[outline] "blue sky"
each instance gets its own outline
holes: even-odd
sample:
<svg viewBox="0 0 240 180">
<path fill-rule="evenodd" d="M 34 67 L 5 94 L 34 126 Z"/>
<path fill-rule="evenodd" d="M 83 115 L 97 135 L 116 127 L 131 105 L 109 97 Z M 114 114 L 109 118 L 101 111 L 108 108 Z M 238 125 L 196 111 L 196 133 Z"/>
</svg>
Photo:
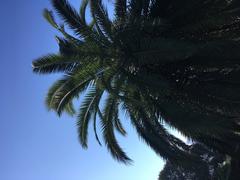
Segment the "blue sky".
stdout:
<svg viewBox="0 0 240 180">
<path fill-rule="evenodd" d="M 133 165 L 127 166 L 120 164 L 112 159 L 105 147 L 99 147 L 90 130 L 89 147 L 88 151 L 82 150 L 78 142 L 75 124 L 75 119 L 64 115 L 63 117 L 59 118 L 53 113 L 47 111 L 44 105 L 44 99 L 49 87 L 58 76 L 54 75 L 41 76 L 32 73 L 31 66 L 31 61 L 40 56 L 49 53 L 57 51 L 57 45 L 55 41 L 54 36 L 57 32 L 46 23 L 42 16 L 42 10 L 46 7 L 51 8 L 48 0 L 15 0 L 1 2 L 0 11 L 0 18 L 1 26 L 0 31 L 1 41 L 0 45 L 1 57 L 0 75 L 1 79 L 0 94 L 1 94 L 0 109 L 1 113 L 0 140 L 1 144 L 0 151 L 0 179 L 5 180 L 114 180 L 156 180 L 163 163 L 160 158 L 142 142 L 138 138 L 134 130 L 128 123 L 127 117 L 124 120 L 129 132 L 127 138 L 119 138 L 120 143 L 128 154 L 134 161 Z M 70 0 L 74 5 L 79 6 L 79 0 Z"/>
</svg>

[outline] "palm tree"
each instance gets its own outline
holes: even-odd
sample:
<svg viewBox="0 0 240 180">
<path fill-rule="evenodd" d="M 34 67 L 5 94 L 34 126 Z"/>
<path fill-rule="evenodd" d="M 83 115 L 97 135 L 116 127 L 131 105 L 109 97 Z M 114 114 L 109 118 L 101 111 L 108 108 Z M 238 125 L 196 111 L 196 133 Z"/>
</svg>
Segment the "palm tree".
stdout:
<svg viewBox="0 0 240 180">
<path fill-rule="evenodd" d="M 52 26 L 62 33 L 63 37 L 56 37 L 59 47 L 59 53 L 41 57 L 33 62 L 33 71 L 42 74 L 60 72 L 64 74 L 63 78 L 54 83 L 50 89 L 46 101 L 47 106 L 61 115 L 64 111 L 74 115 L 73 100 L 86 91 L 84 100 L 78 113 L 77 122 L 80 142 L 83 147 L 87 148 L 88 124 L 93 120 L 96 139 L 100 143 L 97 133 L 96 124 L 99 118 L 102 126 L 102 132 L 105 143 L 113 157 L 122 162 L 127 163 L 131 160 L 120 147 L 114 135 L 116 129 L 124 136 L 126 133 L 118 116 L 120 108 L 128 114 L 140 137 L 157 153 L 165 159 L 178 164 L 183 164 L 186 160 L 199 161 L 198 157 L 193 154 L 188 153 L 188 146 L 168 132 L 164 125 L 167 124 L 175 128 L 187 137 L 202 143 L 224 154 L 228 154 L 239 162 L 240 149 L 239 145 L 240 139 L 239 134 L 240 96 L 239 92 L 240 88 L 239 74 L 240 68 L 239 52 L 240 4 L 237 0 L 188 0 L 184 1 L 158 0 L 117 0 L 113 3 L 115 8 L 113 20 L 108 16 L 108 12 L 101 0 L 83 0 L 79 12 L 74 9 L 66 0 L 52 0 L 52 5 L 64 23 L 60 25 L 55 21 L 52 11 L 44 9 L 44 16 Z M 86 19 L 86 11 L 88 4 L 91 12 L 91 21 Z M 99 104 L 105 99 L 104 107 L 100 109 Z M 69 33 L 66 29 L 66 24 L 73 33 Z"/>
</svg>

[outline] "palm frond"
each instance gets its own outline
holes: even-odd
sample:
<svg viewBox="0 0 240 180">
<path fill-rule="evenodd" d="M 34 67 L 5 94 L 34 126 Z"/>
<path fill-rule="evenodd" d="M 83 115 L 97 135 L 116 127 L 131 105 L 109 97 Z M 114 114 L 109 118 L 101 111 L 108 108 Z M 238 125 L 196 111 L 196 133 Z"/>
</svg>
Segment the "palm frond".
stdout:
<svg viewBox="0 0 240 180">
<path fill-rule="evenodd" d="M 92 89 L 90 86 L 90 91 L 89 89 L 86 95 L 85 94 L 84 100 L 81 104 L 81 106 L 79 112 L 77 123 L 79 138 L 81 144 L 83 148 L 87 148 L 87 144 L 88 128 L 90 119 L 93 113 L 93 108 L 95 105 L 96 107 L 95 102 L 97 98 L 97 95 L 96 88 L 92 87 Z"/>
<path fill-rule="evenodd" d="M 53 12 L 48 10 L 49 9 L 44 9 L 43 14 L 44 17 L 51 26 L 52 26 L 63 34 L 65 38 L 77 44 L 82 41 L 80 41 L 80 40 L 74 37 L 65 31 L 64 25 L 59 25 L 57 24 L 53 15 Z"/>
<path fill-rule="evenodd" d="M 59 29 L 59 27 L 54 18 L 53 13 L 54 12 L 47 10 L 49 9 L 44 9 L 43 14 L 44 17 L 49 23 L 50 24 L 56 29 Z"/>
<path fill-rule="evenodd" d="M 54 54 L 50 54 L 45 56 L 44 56 L 37 59 L 32 62 L 33 71 L 37 73 L 46 74 L 46 73 L 63 72 L 67 72 L 71 71 L 76 68 L 79 64 L 80 60 L 76 57 L 68 57 L 60 55 Z"/>
<path fill-rule="evenodd" d="M 88 87 L 89 83 L 96 78 L 99 74 L 101 69 L 97 63 L 93 63 L 83 68 L 78 69 L 77 74 L 70 74 L 66 75 L 64 79 L 59 81 L 60 82 L 56 82 L 50 90 L 48 96 L 47 101 L 50 107 L 56 111 L 57 111 L 59 115 L 61 114 L 63 110 L 69 102 L 70 102 Z"/>
<path fill-rule="evenodd" d="M 82 0 L 80 7 L 80 17 L 83 23 L 86 24 L 86 17 L 85 19 L 86 15 L 86 12 L 87 6 L 89 2 L 89 0 Z"/>
<path fill-rule="evenodd" d="M 65 77 L 66 78 L 63 78 L 59 80 L 58 80 L 49 88 L 48 93 L 45 100 L 46 105 L 49 110 L 56 110 L 56 106 L 53 101 L 53 100 L 55 96 L 57 91 L 61 89 L 63 86 L 64 88 L 65 83 L 66 85 L 69 79 Z"/>
<path fill-rule="evenodd" d="M 113 112 L 113 108 L 115 103 L 114 99 L 110 96 L 109 96 L 106 102 L 106 103 L 103 114 L 102 114 L 100 110 L 99 111 L 100 120 L 101 120 L 103 134 L 105 143 L 111 154 L 115 159 L 126 164 L 130 163 L 131 161 L 131 160 L 122 149 L 119 145 L 116 139 L 114 132 L 114 128 L 112 120 Z"/>
<path fill-rule="evenodd" d="M 64 20 L 65 23 L 69 25 L 69 26 L 76 34 L 77 35 L 86 39 L 94 39 L 93 34 L 93 33 L 90 28 L 83 23 L 80 16 L 79 15 L 75 9 L 69 4 L 67 0 L 52 0 L 52 4 L 55 9 L 58 13 L 60 17 Z"/>
<path fill-rule="evenodd" d="M 59 51 L 61 55 L 66 56 L 71 56 L 78 55 L 80 54 L 79 50 L 79 46 L 82 46 L 82 42 L 78 41 L 78 43 L 75 42 L 77 41 L 72 42 L 74 41 L 67 39 L 69 38 L 61 38 L 57 36 L 55 37 L 59 46 Z"/>
<path fill-rule="evenodd" d="M 99 145 L 102 146 L 102 144 L 99 138 L 97 131 L 97 117 L 98 111 L 98 107 L 96 107 L 97 109 L 94 110 L 93 121 L 93 126 L 95 137 Z"/>
<path fill-rule="evenodd" d="M 102 0 L 90 0 L 90 6 L 92 14 L 92 15 L 96 20 L 96 22 L 99 26 L 105 36 L 110 39 L 112 38 L 112 23 L 108 16 L 108 13 L 106 9 L 103 5 Z"/>
<path fill-rule="evenodd" d="M 116 129 L 121 135 L 126 136 L 127 133 L 122 124 L 119 118 L 115 117 L 114 120 L 114 125 Z"/>
<path fill-rule="evenodd" d="M 76 111 L 74 107 L 73 102 L 70 102 L 66 105 L 65 112 L 71 116 L 75 115 L 76 113 Z"/>
<path fill-rule="evenodd" d="M 102 74 L 103 70 L 101 66 L 100 67 L 98 63 L 93 63 L 88 66 L 86 66 L 80 71 L 77 72 L 79 73 L 75 76 L 71 76 L 73 77 L 65 87 L 59 91 L 57 96 L 55 98 L 56 103 L 58 104 L 57 109 L 57 111 L 60 115 L 62 111 L 62 110 L 68 102 L 72 100 L 75 96 L 81 92 L 85 86 L 89 84 L 89 83 L 100 75 Z"/>
</svg>

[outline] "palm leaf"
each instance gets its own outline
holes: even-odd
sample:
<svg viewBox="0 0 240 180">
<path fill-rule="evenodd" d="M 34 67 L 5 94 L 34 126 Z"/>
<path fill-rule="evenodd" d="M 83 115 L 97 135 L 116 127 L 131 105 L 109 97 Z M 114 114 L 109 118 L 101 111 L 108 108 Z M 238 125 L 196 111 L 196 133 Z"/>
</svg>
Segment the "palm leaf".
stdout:
<svg viewBox="0 0 240 180">
<path fill-rule="evenodd" d="M 102 74 L 103 70 L 101 66 L 100 67 L 98 63 L 93 63 L 89 65 L 84 67 L 84 70 L 83 68 L 74 76 L 72 76 L 72 77 L 67 85 L 58 92 L 55 98 L 55 99 L 57 106 L 57 111 L 60 115 L 62 111 L 62 110 L 66 104 L 70 101 L 76 96 L 85 88 L 82 87 L 86 87 L 89 83 L 100 75 Z M 71 77 L 71 76 L 72 75 L 68 76 Z"/>
<path fill-rule="evenodd" d="M 45 56 L 44 56 L 37 59 L 33 61 L 32 65 L 34 73 L 35 72 L 45 74 L 45 73 L 62 72 L 69 72 L 76 68 L 79 64 L 79 57 L 68 57 L 60 55 L 54 54 L 50 54 Z"/>
<path fill-rule="evenodd" d="M 103 34 L 107 37 L 111 39 L 112 37 L 112 23 L 108 16 L 107 10 L 104 7 L 101 0 L 90 0 L 90 6 L 93 18 L 94 16 L 96 20 L 96 22 L 100 27 L 103 32 Z"/>
<path fill-rule="evenodd" d="M 98 109 L 98 105 L 94 111 L 93 120 L 94 121 L 93 124 L 94 131 L 95 137 L 99 145 L 102 146 L 102 144 L 98 136 L 97 129 L 97 119 Z"/>
<path fill-rule="evenodd" d="M 92 89 L 90 86 L 90 91 L 89 89 L 86 95 L 85 94 L 84 100 L 81 104 L 81 108 L 80 108 L 77 122 L 79 137 L 79 139 L 83 148 L 87 148 L 87 143 L 88 129 L 88 125 L 91 117 L 93 113 L 93 107 L 95 106 L 95 102 L 97 98 L 97 93 L 96 88 L 93 87 Z"/>
<path fill-rule="evenodd" d="M 80 17 L 83 23 L 86 24 L 86 17 L 85 19 L 86 14 L 86 10 L 89 0 L 82 0 L 80 7 Z"/>
<path fill-rule="evenodd" d="M 66 105 L 65 112 L 71 116 L 75 115 L 76 111 L 74 107 L 73 102 L 70 102 Z"/>
<path fill-rule="evenodd" d="M 74 72 L 71 74 L 66 75 L 64 79 L 57 81 L 50 89 L 47 98 L 47 104 L 50 108 L 55 110 L 60 114 L 67 104 L 72 101 L 74 97 L 78 97 L 79 93 L 83 92 L 88 86 L 95 77 L 94 75 L 100 75 L 95 73 L 100 73 L 99 70 L 100 66 L 96 63 L 94 63 L 89 65 L 84 68 L 76 69 L 78 73 L 74 74 Z"/>
<path fill-rule="evenodd" d="M 103 114 L 99 111 L 100 120 L 101 120 L 103 134 L 105 143 L 109 150 L 112 156 L 117 160 L 126 164 L 130 163 L 131 161 L 131 160 L 125 153 L 121 148 L 118 143 L 115 136 L 112 121 L 113 111 L 114 103 L 115 103 L 111 96 L 109 96 L 106 102 Z"/>
<path fill-rule="evenodd" d="M 69 27 L 79 36 L 88 39 L 94 39 L 92 31 L 91 31 L 87 25 L 82 22 L 81 18 L 75 9 L 69 4 L 67 0 L 52 0 L 52 4 L 56 11 L 58 12 L 59 16 L 63 19 L 65 23 L 69 25 Z"/>
<path fill-rule="evenodd" d="M 47 10 L 49 9 L 44 9 L 43 14 L 44 17 L 49 23 L 50 24 L 56 29 L 59 29 L 59 27 L 54 18 L 52 11 Z"/>
</svg>

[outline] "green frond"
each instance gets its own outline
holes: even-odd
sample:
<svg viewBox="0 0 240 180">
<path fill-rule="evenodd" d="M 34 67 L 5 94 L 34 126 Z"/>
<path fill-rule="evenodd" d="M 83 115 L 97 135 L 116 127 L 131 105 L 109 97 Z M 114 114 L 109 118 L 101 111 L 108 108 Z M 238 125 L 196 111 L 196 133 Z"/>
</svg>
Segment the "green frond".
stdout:
<svg viewBox="0 0 240 180">
<path fill-rule="evenodd" d="M 69 79 L 65 77 L 65 78 L 58 80 L 49 88 L 48 93 L 45 100 L 46 105 L 49 110 L 56 110 L 56 106 L 53 101 L 54 97 L 55 99 L 56 93 L 57 92 L 60 90 L 61 90 L 62 87 L 64 87 L 65 83 L 66 85 Z"/>
<path fill-rule="evenodd" d="M 59 15 L 64 21 L 78 36 L 88 39 L 94 39 L 93 37 L 93 33 L 89 27 L 84 24 L 81 19 L 81 18 L 75 9 L 69 4 L 67 0 L 52 0 L 52 4 L 55 9 L 58 13 Z"/>
<path fill-rule="evenodd" d="M 85 43 L 82 42 L 84 41 L 76 40 L 75 40 L 70 37 L 70 40 L 69 37 L 62 38 L 57 36 L 55 36 L 57 42 L 59 46 L 59 51 L 61 55 L 66 56 L 76 56 L 83 57 L 90 56 L 90 54 L 85 52 L 84 47 Z M 92 47 L 92 51 L 96 50 L 94 49 L 96 48 Z"/>
<path fill-rule="evenodd" d="M 76 74 L 70 75 L 68 76 L 70 79 L 66 86 L 59 91 L 58 92 L 54 99 L 57 105 L 57 109 L 58 114 L 62 114 L 61 113 L 66 104 L 70 101 L 86 88 L 87 85 L 93 80 L 97 78 L 101 74 L 103 70 L 101 66 L 100 67 L 98 63 L 93 63 L 78 70 Z"/>
<path fill-rule="evenodd" d="M 100 141 L 99 136 L 98 138 L 97 125 L 97 119 L 99 111 L 99 106 L 102 99 L 102 97 L 104 93 L 104 89 L 99 88 L 99 81 L 96 81 L 94 85 L 96 87 L 97 95 L 93 109 L 93 126 L 95 137 L 95 138 L 100 146 L 102 146 L 102 143 Z"/>
<path fill-rule="evenodd" d="M 76 113 L 76 111 L 74 107 L 73 102 L 69 102 L 66 106 L 66 109 L 65 107 L 64 111 L 71 116 L 75 115 Z"/>
<path fill-rule="evenodd" d="M 53 100 L 56 105 L 56 110 L 59 115 L 61 115 L 62 112 L 66 105 L 76 97 L 84 90 L 87 88 L 88 84 L 91 80 L 90 78 L 89 78 L 85 80 L 80 82 L 76 85 L 71 81 L 68 82 L 64 87 L 57 91 L 55 97 L 53 97 Z"/>
<path fill-rule="evenodd" d="M 49 23 L 51 25 L 56 29 L 59 29 L 59 27 L 54 18 L 52 11 L 47 10 L 49 9 L 44 9 L 43 14 L 44 17 Z"/>
<path fill-rule="evenodd" d="M 89 0 L 82 0 L 80 7 L 80 17 L 83 23 L 86 24 L 86 17 L 85 19 L 86 13 L 86 9 L 89 2 Z"/>
<path fill-rule="evenodd" d="M 68 57 L 56 54 L 50 54 L 45 56 L 44 56 L 37 59 L 32 62 L 33 71 L 37 73 L 46 74 L 46 73 L 63 72 L 69 72 L 76 68 L 79 64 L 80 60 L 76 57 Z"/>
<path fill-rule="evenodd" d="M 59 15 L 65 22 L 67 24 L 74 30 L 75 30 L 76 34 L 79 34 L 79 31 L 82 26 L 80 17 L 74 8 L 71 6 L 67 0 L 53 0 L 51 1 L 53 6 L 58 13 Z"/>
<path fill-rule="evenodd" d="M 48 108 L 55 110 L 60 115 L 62 112 L 70 102 L 82 92 L 86 89 L 93 79 L 94 80 L 99 74 L 100 68 L 98 64 L 97 63 L 93 63 L 91 64 L 90 64 L 84 68 L 77 69 L 76 73 L 65 75 L 64 79 L 57 81 L 50 89 L 46 100 Z"/>
<path fill-rule="evenodd" d="M 64 25 L 58 25 L 55 20 L 53 14 L 53 12 L 48 10 L 49 9 L 44 9 L 43 14 L 44 18 L 46 19 L 49 24 L 62 33 L 64 37 L 70 41 L 72 41 L 74 43 L 79 44 L 79 42 L 82 42 L 80 40 L 74 37 L 65 31 Z"/>
<path fill-rule="evenodd" d="M 111 39 L 112 37 L 112 23 L 108 16 L 108 13 L 106 9 L 103 5 L 102 0 L 90 0 L 90 6 L 92 14 L 92 15 L 96 20 L 96 22 L 99 26 L 101 30 L 107 37 Z"/>
<path fill-rule="evenodd" d="M 93 113 L 93 109 L 95 105 L 95 102 L 97 98 L 97 93 L 96 88 L 92 87 L 94 88 L 90 88 L 85 96 L 80 108 L 78 118 L 77 123 L 79 138 L 81 144 L 83 148 L 87 148 L 87 143 L 88 129 L 90 118 L 92 117 Z"/>
<path fill-rule="evenodd" d="M 121 135 L 126 136 L 127 133 L 122 124 L 120 119 L 119 118 L 115 118 L 114 121 L 114 125 L 116 129 Z"/>
<path fill-rule="evenodd" d="M 97 116 L 98 112 L 97 108 L 99 107 L 96 107 L 94 111 L 93 120 L 93 126 L 95 137 L 99 145 L 102 146 L 102 144 L 98 136 L 97 129 Z"/>
<path fill-rule="evenodd" d="M 83 41 L 77 38 L 72 35 L 71 35 L 67 32 L 65 30 L 64 24 L 60 25 L 60 26 L 59 30 L 66 39 L 72 43 L 78 45 L 82 43 Z"/>
<path fill-rule="evenodd" d="M 105 105 L 103 114 L 102 114 L 99 109 L 99 114 L 102 126 L 103 135 L 105 143 L 111 154 L 115 159 L 126 164 L 130 163 L 131 161 L 131 160 L 122 149 L 119 145 L 116 139 L 114 132 L 114 126 L 112 121 L 113 113 L 114 100 L 110 95 L 107 100 Z"/>
<path fill-rule="evenodd" d="M 47 108 L 49 109 L 47 110 L 52 110 L 56 111 L 56 105 L 53 100 L 53 98 L 56 94 L 56 92 L 62 88 L 67 83 L 67 79 L 65 78 L 63 79 L 61 79 L 55 82 L 48 91 L 47 95 L 45 99 L 45 103 Z M 63 110 L 63 112 L 65 112 L 71 116 L 74 116 L 76 112 L 72 101 L 70 101 L 65 107 Z"/>
<path fill-rule="evenodd" d="M 126 131 L 123 126 L 120 119 L 119 118 L 119 109 L 118 111 L 119 106 L 118 108 L 119 103 L 116 102 L 113 107 L 113 115 L 112 120 L 113 118 L 113 124 L 115 128 L 121 135 L 126 136 L 127 132 L 126 134 Z"/>
</svg>

